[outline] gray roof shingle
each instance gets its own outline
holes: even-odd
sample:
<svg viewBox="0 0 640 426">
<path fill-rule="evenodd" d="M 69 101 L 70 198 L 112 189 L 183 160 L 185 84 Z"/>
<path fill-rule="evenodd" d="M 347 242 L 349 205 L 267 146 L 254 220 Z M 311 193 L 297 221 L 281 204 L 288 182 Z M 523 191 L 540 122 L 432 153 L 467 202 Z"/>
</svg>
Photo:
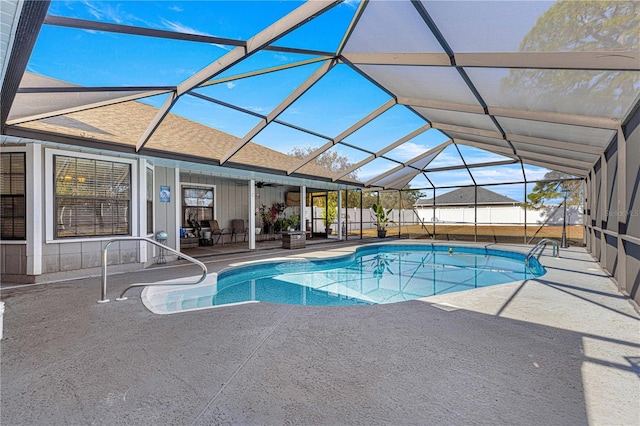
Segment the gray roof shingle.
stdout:
<svg viewBox="0 0 640 426">
<path fill-rule="evenodd" d="M 440 206 L 445 205 L 474 205 L 474 187 L 463 187 L 442 195 L 435 197 L 435 204 Z M 481 187 L 477 187 L 477 204 L 480 205 L 492 204 L 494 205 L 507 204 L 511 205 L 520 203 L 518 201 Z M 434 204 L 433 198 L 419 198 L 414 205 L 418 206 L 430 206 Z"/>
</svg>

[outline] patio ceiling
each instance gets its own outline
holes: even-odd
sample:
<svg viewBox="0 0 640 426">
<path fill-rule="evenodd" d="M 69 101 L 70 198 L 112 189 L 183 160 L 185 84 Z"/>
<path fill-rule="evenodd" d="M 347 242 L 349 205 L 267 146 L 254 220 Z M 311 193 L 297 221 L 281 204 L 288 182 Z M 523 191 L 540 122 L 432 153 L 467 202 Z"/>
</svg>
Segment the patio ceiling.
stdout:
<svg viewBox="0 0 640 426">
<path fill-rule="evenodd" d="M 217 167 L 258 170 L 284 176 L 309 178 L 369 188 L 414 189 L 472 184 L 524 182 L 552 170 L 583 178 L 603 153 L 640 100 L 640 3 L 633 1 L 417 1 L 197 2 L 176 3 L 126 2 L 3 2 L 3 13 L 12 17 L 13 25 L 3 25 L 2 135 L 135 152 L 141 155 L 183 159 Z M 197 6 L 197 18 L 185 13 Z"/>
</svg>

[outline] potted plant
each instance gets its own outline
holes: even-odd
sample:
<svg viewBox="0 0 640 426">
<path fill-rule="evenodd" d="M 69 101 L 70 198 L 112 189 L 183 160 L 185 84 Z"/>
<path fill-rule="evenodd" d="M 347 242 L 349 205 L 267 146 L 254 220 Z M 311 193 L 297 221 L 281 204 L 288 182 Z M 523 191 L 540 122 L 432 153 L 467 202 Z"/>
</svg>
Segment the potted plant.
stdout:
<svg viewBox="0 0 640 426">
<path fill-rule="evenodd" d="M 288 222 L 289 230 L 294 231 L 299 229 L 299 217 L 296 213 L 292 213 L 294 214 L 291 214 L 288 220 Z"/>
<path fill-rule="evenodd" d="M 260 206 L 259 212 L 262 219 L 265 234 L 272 233 L 270 232 L 276 228 L 276 223 L 278 219 L 282 219 L 282 215 L 285 209 L 285 203 L 280 203 L 274 202 L 271 207 L 264 205 Z M 282 222 L 279 222 L 278 225 L 282 226 Z"/>
<path fill-rule="evenodd" d="M 327 234 L 327 235 L 331 235 L 333 231 L 331 225 L 336 221 L 337 217 L 337 205 L 335 201 L 329 199 L 328 205 L 326 209 L 322 211 L 323 213 L 323 220 Z"/>
<path fill-rule="evenodd" d="M 386 209 L 381 206 L 377 204 L 373 204 L 372 209 L 376 217 L 376 223 L 378 234 L 378 238 L 386 238 L 386 228 L 389 223 L 395 224 L 395 221 L 392 220 L 390 215 L 393 209 Z"/>
</svg>

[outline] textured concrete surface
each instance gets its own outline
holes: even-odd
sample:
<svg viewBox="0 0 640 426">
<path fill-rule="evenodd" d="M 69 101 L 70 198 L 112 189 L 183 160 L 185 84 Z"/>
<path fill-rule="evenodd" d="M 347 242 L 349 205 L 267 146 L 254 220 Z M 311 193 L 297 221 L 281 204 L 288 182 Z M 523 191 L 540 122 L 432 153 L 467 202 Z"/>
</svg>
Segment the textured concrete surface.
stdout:
<svg viewBox="0 0 640 426">
<path fill-rule="evenodd" d="M 259 303 L 162 316 L 150 313 L 139 301 L 140 290 L 133 290 L 128 301 L 99 304 L 99 278 L 5 289 L 1 293 L 6 304 L 1 361 L 1 425 L 99 424 L 103 425 L 316 424 L 576 425 L 638 425 L 640 420 L 640 318 L 632 306 L 583 249 L 562 250 L 562 259 L 541 258 L 549 272 L 539 279 L 396 304 L 353 307 L 309 307 Z M 110 276 L 109 298 L 113 299 L 128 283 L 157 281 L 198 272 L 178 263 L 142 272 Z M 293 254 L 287 251 L 208 258 L 208 267 L 214 272 L 232 263 Z M 328 246 L 322 252 L 295 251 L 313 257 L 327 256 Z M 350 250 L 342 243 L 334 252 Z"/>
</svg>

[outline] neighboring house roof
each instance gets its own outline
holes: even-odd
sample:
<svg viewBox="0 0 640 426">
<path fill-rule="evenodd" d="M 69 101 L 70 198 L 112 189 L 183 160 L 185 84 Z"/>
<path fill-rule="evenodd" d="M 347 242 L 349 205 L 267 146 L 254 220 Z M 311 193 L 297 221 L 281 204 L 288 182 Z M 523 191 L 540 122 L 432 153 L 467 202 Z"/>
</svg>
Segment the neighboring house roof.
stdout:
<svg viewBox="0 0 640 426">
<path fill-rule="evenodd" d="M 474 187 L 463 187 L 439 196 L 435 197 L 435 202 L 436 206 L 474 205 L 475 197 Z M 519 204 L 518 201 L 481 187 L 477 187 L 477 205 L 508 205 Z M 415 206 L 432 206 L 434 202 L 433 198 L 421 198 L 416 201 Z"/>
</svg>

